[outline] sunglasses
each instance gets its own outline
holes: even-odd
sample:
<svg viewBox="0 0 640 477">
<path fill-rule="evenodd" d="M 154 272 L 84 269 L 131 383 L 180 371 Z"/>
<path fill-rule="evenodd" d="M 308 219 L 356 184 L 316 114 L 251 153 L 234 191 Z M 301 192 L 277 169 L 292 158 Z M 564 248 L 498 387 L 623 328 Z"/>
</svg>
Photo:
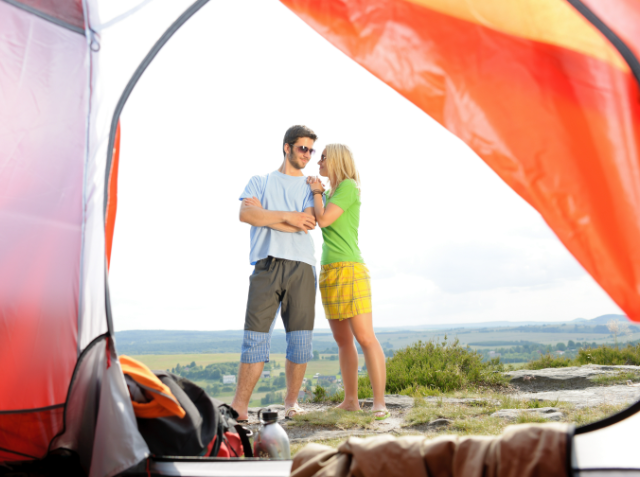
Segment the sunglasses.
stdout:
<svg viewBox="0 0 640 477">
<path fill-rule="evenodd" d="M 297 145 L 292 147 L 296 148 L 299 152 L 304 154 L 308 153 L 312 156 L 314 155 L 316 151 L 312 148 L 308 148 L 307 146 Z"/>
</svg>

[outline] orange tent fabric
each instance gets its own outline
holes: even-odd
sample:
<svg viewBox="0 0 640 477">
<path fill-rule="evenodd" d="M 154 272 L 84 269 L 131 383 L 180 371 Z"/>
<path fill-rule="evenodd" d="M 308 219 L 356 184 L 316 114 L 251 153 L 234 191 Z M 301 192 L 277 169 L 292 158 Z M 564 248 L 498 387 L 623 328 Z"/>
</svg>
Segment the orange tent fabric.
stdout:
<svg viewBox="0 0 640 477">
<path fill-rule="evenodd" d="M 150 402 L 146 403 L 140 403 L 132 401 L 135 415 L 139 418 L 153 418 L 175 416 L 183 418 L 186 413 L 168 387 L 160 381 L 148 367 L 142 363 L 130 357 L 124 355 L 119 357 L 123 373 L 131 377 L 146 391 L 147 397 L 151 398 Z"/>
<path fill-rule="evenodd" d="M 113 153 L 113 158 L 109 175 L 108 197 L 105 220 L 105 249 L 108 267 L 110 267 L 110 261 L 117 209 L 117 202 L 119 159 L 121 129 L 120 122 L 118 122 Z"/>
<path fill-rule="evenodd" d="M 323 0 L 281 0 L 284 4 L 333 44 L 466 142 L 505 182 L 538 211 L 565 246 L 632 320 L 640 322 L 640 91 L 629 61 L 600 29 L 566 0 Z M 612 30 L 639 52 L 638 28 L 627 18 L 639 18 L 640 3 L 629 0 L 614 0 L 605 3 Z"/>
</svg>

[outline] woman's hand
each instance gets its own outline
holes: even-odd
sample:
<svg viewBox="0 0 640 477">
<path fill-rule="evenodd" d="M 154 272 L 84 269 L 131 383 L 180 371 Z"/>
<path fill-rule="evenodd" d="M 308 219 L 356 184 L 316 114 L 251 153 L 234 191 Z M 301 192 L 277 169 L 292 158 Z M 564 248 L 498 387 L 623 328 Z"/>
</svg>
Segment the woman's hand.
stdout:
<svg viewBox="0 0 640 477">
<path fill-rule="evenodd" d="M 259 200 L 255 197 L 251 197 L 251 198 L 244 199 L 245 204 L 248 206 L 253 206 L 261 208 L 263 208 Z"/>
<path fill-rule="evenodd" d="M 311 176 L 307 177 L 307 182 L 313 192 L 317 191 L 324 192 L 325 190 L 324 186 L 319 177 Z"/>
</svg>

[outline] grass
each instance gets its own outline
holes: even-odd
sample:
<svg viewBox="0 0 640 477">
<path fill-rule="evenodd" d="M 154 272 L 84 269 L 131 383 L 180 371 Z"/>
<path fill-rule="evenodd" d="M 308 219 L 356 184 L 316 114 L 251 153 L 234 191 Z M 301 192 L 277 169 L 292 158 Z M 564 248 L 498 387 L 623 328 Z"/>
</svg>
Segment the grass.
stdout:
<svg viewBox="0 0 640 477">
<path fill-rule="evenodd" d="M 614 347 L 604 346 L 593 348 L 580 349 L 576 358 L 576 362 L 580 364 L 620 365 L 640 365 L 640 344 L 633 345 L 629 344 L 621 349 L 619 346 Z"/>
<path fill-rule="evenodd" d="M 597 376 L 591 380 L 595 384 L 603 385 L 626 384 L 628 380 L 634 382 L 640 381 L 640 374 L 633 372 L 619 372 L 612 375 L 605 375 Z"/>
<path fill-rule="evenodd" d="M 352 412 L 334 408 L 329 410 L 309 412 L 301 415 L 294 416 L 288 426 L 316 426 L 342 430 L 358 428 L 369 429 L 375 420 L 373 413 L 364 411 L 360 412 Z"/>
<path fill-rule="evenodd" d="M 442 342 L 429 341 L 424 343 L 420 341 L 403 349 L 397 351 L 393 358 L 387 359 L 387 392 L 409 394 L 413 390 L 421 389 L 445 392 L 481 385 L 496 386 L 506 385 L 506 379 L 501 373 L 504 369 L 497 359 L 487 362 L 483 360 L 481 355 L 470 348 L 461 346 L 457 339 L 449 344 L 446 337 Z"/>
<path fill-rule="evenodd" d="M 601 345 L 595 348 L 582 348 L 578 350 L 578 354 L 575 359 L 571 359 L 560 356 L 556 357 L 550 354 L 544 355 L 537 359 L 526 363 L 525 369 L 531 370 L 562 367 L 588 365 L 588 364 L 607 365 L 640 365 L 640 344 L 632 345 L 628 343 L 625 347 Z"/>
<path fill-rule="evenodd" d="M 434 430 L 433 432 L 464 435 L 497 435 L 503 432 L 506 426 L 513 424 L 548 422 L 546 418 L 536 413 L 521 413 L 515 422 L 490 415 L 501 409 L 533 409 L 545 407 L 554 407 L 565 414 L 564 422 L 573 422 L 578 426 L 600 420 L 627 407 L 627 405 L 609 405 L 605 404 L 594 408 L 587 408 L 577 409 L 573 404 L 557 401 L 544 401 L 519 399 L 515 396 L 489 392 L 476 396 L 485 399 L 484 404 L 480 406 L 478 401 L 464 404 L 446 402 L 442 399 L 425 399 L 420 396 L 415 397 L 415 406 L 408 411 L 405 417 L 406 428 L 428 424 L 436 419 L 443 418 L 453 421 L 451 425 L 441 430 Z"/>
<path fill-rule="evenodd" d="M 131 357 L 147 365 L 150 369 L 165 370 L 173 368 L 179 363 L 184 366 L 190 364 L 193 360 L 199 365 L 207 366 L 208 364 L 227 362 L 237 362 L 240 358 L 240 353 L 218 353 L 214 354 L 188 354 L 138 355 L 132 355 Z M 284 367 L 284 354 L 279 355 L 272 355 L 272 359 L 279 360 Z"/>
<path fill-rule="evenodd" d="M 550 354 L 545 354 L 547 355 L 542 355 L 539 359 L 530 361 L 526 364 L 525 369 L 530 370 L 534 370 L 550 368 L 554 368 L 574 366 L 576 365 L 574 361 L 570 359 L 559 356 L 553 356 Z"/>
</svg>

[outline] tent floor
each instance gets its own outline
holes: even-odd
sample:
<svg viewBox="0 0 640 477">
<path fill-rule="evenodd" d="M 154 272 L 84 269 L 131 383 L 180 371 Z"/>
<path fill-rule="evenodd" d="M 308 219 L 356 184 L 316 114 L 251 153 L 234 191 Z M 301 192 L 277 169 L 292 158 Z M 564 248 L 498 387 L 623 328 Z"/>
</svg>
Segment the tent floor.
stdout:
<svg viewBox="0 0 640 477">
<path fill-rule="evenodd" d="M 152 459 L 149 465 L 149 473 L 153 476 L 192 477 L 289 477 L 292 461 L 288 461 L 249 459 L 212 459 L 202 458 L 200 459 Z M 137 472 L 133 470 L 126 473 L 122 477 L 148 477 L 146 469 L 136 469 Z"/>
</svg>

